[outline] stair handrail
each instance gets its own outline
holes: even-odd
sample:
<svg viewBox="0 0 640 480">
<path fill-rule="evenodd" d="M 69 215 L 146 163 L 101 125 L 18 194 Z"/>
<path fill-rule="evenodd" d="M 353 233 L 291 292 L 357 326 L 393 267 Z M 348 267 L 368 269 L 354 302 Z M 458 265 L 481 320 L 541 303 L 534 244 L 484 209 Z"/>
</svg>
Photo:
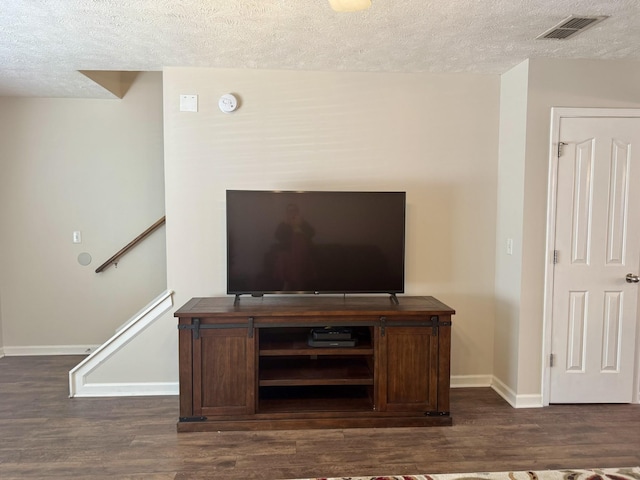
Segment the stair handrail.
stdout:
<svg viewBox="0 0 640 480">
<path fill-rule="evenodd" d="M 145 238 L 152 233 L 166 222 L 166 216 L 163 216 L 157 221 L 124 247 L 106 261 L 95 270 L 95 273 L 100 273 L 112 264 L 117 264 L 118 260 L 131 249 L 139 243 Z"/>
</svg>

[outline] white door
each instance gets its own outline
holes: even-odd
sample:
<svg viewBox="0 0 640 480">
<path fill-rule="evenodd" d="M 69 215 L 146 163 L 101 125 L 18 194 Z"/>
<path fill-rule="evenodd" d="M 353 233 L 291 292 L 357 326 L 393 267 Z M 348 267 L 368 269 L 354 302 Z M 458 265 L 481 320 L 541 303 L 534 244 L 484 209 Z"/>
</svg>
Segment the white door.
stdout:
<svg viewBox="0 0 640 480">
<path fill-rule="evenodd" d="M 640 118 L 560 118 L 559 139 L 562 152 L 557 159 L 557 194 L 555 218 L 555 249 L 556 261 L 553 267 L 553 285 L 551 339 L 552 366 L 550 370 L 549 403 L 628 403 L 632 401 L 634 386 L 638 288 L 637 277 L 640 272 Z"/>
</svg>

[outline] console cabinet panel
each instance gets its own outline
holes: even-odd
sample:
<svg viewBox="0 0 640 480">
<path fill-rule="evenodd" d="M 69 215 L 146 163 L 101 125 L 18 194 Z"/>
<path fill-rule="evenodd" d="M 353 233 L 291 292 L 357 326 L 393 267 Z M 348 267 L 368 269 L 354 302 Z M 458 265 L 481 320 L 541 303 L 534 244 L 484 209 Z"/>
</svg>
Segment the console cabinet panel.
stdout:
<svg viewBox="0 0 640 480">
<path fill-rule="evenodd" d="M 384 411 L 411 411 L 434 412 L 438 410 L 438 400 L 437 396 L 438 386 L 437 380 L 438 370 L 438 337 L 430 327 L 389 327 L 380 337 L 379 342 L 384 353 L 379 356 L 382 360 L 381 366 L 384 370 L 379 388 L 381 403 L 380 408 Z"/>
<path fill-rule="evenodd" d="M 451 425 L 449 398 L 450 333 L 452 309 L 432 297 L 399 297 L 399 305 L 381 297 L 357 297 L 241 298 L 238 303 L 229 297 L 193 299 L 175 313 L 179 320 L 180 404 L 178 431 L 240 430 Z M 349 326 L 357 340 L 356 346 L 310 346 L 307 338 L 312 327 Z"/>
<path fill-rule="evenodd" d="M 253 362 L 255 349 L 253 339 L 248 337 L 247 328 L 203 329 L 198 340 L 194 341 L 193 394 L 195 415 L 217 415 L 250 414 L 254 412 L 255 398 L 253 394 L 254 370 Z"/>
</svg>

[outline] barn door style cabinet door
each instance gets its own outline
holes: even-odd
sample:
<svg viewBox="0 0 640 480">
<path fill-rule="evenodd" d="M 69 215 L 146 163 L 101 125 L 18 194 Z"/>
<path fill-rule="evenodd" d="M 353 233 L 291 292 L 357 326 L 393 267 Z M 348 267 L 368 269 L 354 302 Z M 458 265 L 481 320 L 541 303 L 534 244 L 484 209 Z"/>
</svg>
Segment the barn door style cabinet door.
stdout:
<svg viewBox="0 0 640 480">
<path fill-rule="evenodd" d="M 385 297 L 330 297 L 242 298 L 221 297 L 217 298 L 194 298 L 175 313 L 179 320 L 180 408 L 178 431 L 283 429 L 452 425 L 449 409 L 451 317 L 453 310 L 432 297 L 398 297 L 398 304 Z M 349 341 L 312 342 L 312 329 L 348 332 Z"/>
<path fill-rule="evenodd" d="M 223 318 L 194 318 L 180 319 L 179 332 L 180 422 L 203 422 L 208 416 L 230 418 L 240 415 L 249 415 L 255 413 L 255 341 L 248 323 L 238 328 L 236 320 Z"/>
<path fill-rule="evenodd" d="M 427 416 L 449 416 L 449 407 L 450 369 L 449 365 L 450 333 L 451 320 L 439 321 L 440 316 L 435 316 L 425 326 L 415 327 L 400 326 L 382 327 L 378 329 L 380 336 L 378 340 L 379 351 L 377 357 L 380 364 L 380 377 L 378 383 L 380 410 L 390 412 L 420 412 Z"/>
</svg>

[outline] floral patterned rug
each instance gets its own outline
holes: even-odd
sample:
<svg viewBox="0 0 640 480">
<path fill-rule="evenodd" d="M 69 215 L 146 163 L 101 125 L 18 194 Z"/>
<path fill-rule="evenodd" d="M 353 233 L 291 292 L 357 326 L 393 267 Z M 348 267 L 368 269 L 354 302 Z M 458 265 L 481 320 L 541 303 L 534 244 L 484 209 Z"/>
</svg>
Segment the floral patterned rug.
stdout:
<svg viewBox="0 0 640 480">
<path fill-rule="evenodd" d="M 511 472 L 471 473 L 449 474 L 394 475 L 386 476 L 339 477 L 308 479 L 297 479 L 301 480 L 640 480 L 640 467 L 628 467 L 626 468 L 613 468 L 582 470 L 578 469 L 558 470 L 525 471 Z"/>
</svg>

